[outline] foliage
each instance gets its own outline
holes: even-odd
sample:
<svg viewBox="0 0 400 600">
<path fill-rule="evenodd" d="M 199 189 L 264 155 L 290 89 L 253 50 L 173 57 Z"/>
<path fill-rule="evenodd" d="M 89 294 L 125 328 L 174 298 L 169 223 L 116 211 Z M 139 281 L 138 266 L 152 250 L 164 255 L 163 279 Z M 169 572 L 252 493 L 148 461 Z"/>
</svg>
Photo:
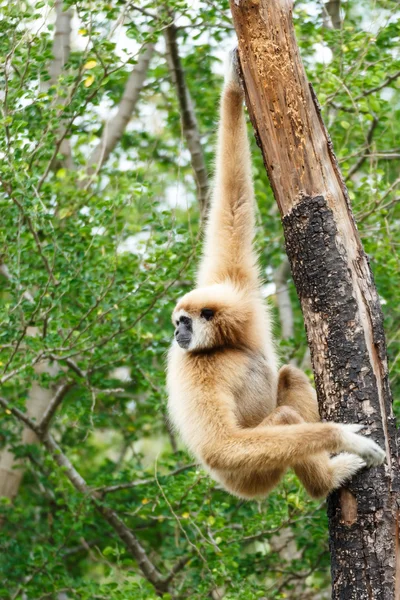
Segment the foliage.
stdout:
<svg viewBox="0 0 400 600">
<path fill-rule="evenodd" d="M 170 313 L 177 296 L 190 287 L 201 242 L 193 176 L 181 128 L 177 96 L 167 68 L 163 32 L 174 12 L 179 31 L 180 51 L 187 84 L 192 95 L 207 162 L 212 170 L 213 143 L 224 50 L 232 46 L 233 34 L 227 1 L 190 3 L 183 0 L 168 0 L 168 12 L 152 1 L 139 3 L 68 1 L 74 12 L 72 50 L 56 81 L 50 80 L 49 65 L 53 59 L 54 19 L 52 2 L 1 1 L 0 52 L 5 65 L 0 134 L 0 207 L 2 218 L 0 233 L 0 338 L 1 396 L 24 412 L 33 388 L 52 391 L 67 381 L 72 383 L 51 424 L 51 433 L 102 504 L 113 509 L 132 531 L 163 576 L 173 573 L 165 598 L 279 599 L 327 597 L 329 582 L 325 508 L 307 498 L 292 473 L 264 502 L 242 502 L 226 494 L 190 461 L 169 430 L 165 417 L 164 363 L 171 336 Z M 308 74 L 316 90 L 349 189 L 355 213 L 383 303 L 394 397 L 400 397 L 400 311 L 397 299 L 400 270 L 399 184 L 400 84 L 400 12 L 394 0 L 348 0 L 341 5 L 345 18 L 341 30 L 329 29 L 321 2 L 296 2 L 296 31 Z M 124 541 L 95 508 L 95 502 L 72 485 L 66 469 L 59 468 L 42 444 L 21 444 L 22 423 L 7 409 L 0 414 L 0 442 L 21 460 L 14 467 L 25 471 L 17 497 L 12 501 L 5 496 L 0 506 L 0 598 L 152 599 L 158 597 L 154 585 L 145 577 Z M 155 40 L 157 49 L 132 119 L 107 163 L 93 172 L 87 172 L 87 160 L 106 129 L 104 118 L 117 109 L 130 72 L 136 65 L 142 45 Z M 274 271 L 284 257 L 281 226 L 259 153 L 254 143 L 254 170 L 259 209 L 258 241 L 266 282 L 272 284 Z M 281 344 L 282 358 L 302 361 L 306 350 L 301 313 L 291 284 L 296 337 Z M 72 166 L 68 164 L 62 142 L 65 138 L 72 149 Z M 132 483 L 131 487 L 107 491 L 107 487 Z M 275 307 L 273 292 L 268 300 Z"/>
</svg>

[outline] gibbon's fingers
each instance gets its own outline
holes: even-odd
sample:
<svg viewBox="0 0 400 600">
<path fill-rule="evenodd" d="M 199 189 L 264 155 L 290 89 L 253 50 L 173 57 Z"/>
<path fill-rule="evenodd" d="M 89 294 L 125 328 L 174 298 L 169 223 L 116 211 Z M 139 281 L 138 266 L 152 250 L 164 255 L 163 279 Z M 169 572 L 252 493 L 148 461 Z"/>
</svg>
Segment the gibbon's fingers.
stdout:
<svg viewBox="0 0 400 600">
<path fill-rule="evenodd" d="M 237 48 L 233 48 L 228 54 L 225 63 L 225 78 L 224 82 L 225 86 L 231 86 L 237 89 L 238 92 L 244 94 L 240 80 L 238 74 L 238 59 Z"/>
<path fill-rule="evenodd" d="M 369 438 L 364 437 L 354 432 L 355 430 L 355 425 L 344 425 L 342 425 L 343 431 L 343 449 L 351 453 L 361 456 L 369 467 L 382 465 L 385 460 L 386 454 L 382 448 L 375 442 Z M 359 426 L 358 432 L 364 426 Z"/>
</svg>

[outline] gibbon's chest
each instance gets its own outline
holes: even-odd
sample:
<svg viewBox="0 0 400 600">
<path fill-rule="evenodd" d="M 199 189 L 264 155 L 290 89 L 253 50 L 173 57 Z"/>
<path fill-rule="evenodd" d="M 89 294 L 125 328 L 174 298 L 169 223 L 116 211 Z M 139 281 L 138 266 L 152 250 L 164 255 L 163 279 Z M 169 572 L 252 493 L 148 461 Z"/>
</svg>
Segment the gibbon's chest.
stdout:
<svg viewBox="0 0 400 600">
<path fill-rule="evenodd" d="M 235 402 L 235 413 L 238 423 L 242 427 L 255 427 L 276 407 L 277 391 L 277 376 L 276 372 L 268 363 L 262 355 L 249 355 L 245 371 L 233 390 Z"/>
<path fill-rule="evenodd" d="M 168 404 L 170 417 L 188 445 L 192 446 L 199 430 L 203 430 L 201 415 L 204 411 L 204 404 L 214 400 L 218 402 L 217 398 L 231 398 L 231 404 L 225 407 L 240 427 L 255 427 L 276 407 L 277 376 L 262 355 L 248 354 L 238 350 L 225 350 L 212 356 L 204 356 L 192 357 L 175 345 L 169 352 L 167 385 L 169 394 Z"/>
</svg>

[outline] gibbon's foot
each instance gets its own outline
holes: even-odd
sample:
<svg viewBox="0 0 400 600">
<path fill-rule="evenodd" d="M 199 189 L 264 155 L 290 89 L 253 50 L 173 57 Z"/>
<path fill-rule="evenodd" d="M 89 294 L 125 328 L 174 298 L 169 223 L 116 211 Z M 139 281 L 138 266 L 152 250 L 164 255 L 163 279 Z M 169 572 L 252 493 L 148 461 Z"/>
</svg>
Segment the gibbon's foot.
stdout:
<svg viewBox="0 0 400 600">
<path fill-rule="evenodd" d="M 367 466 L 367 463 L 358 455 L 345 452 L 330 459 L 330 467 L 332 471 L 332 490 L 334 490 L 341 487 L 343 483 L 352 478 L 358 471 Z"/>
<path fill-rule="evenodd" d="M 238 92 L 243 93 L 241 82 L 238 75 L 238 62 L 237 47 L 229 52 L 226 59 L 225 72 L 225 85 L 228 86 Z"/>
<path fill-rule="evenodd" d="M 343 450 L 358 455 L 363 458 L 368 467 L 377 466 L 382 465 L 386 457 L 385 452 L 381 449 L 379 445 L 369 438 L 364 437 L 358 434 L 357 432 L 364 428 L 364 425 L 354 424 L 342 424 L 342 430 Z"/>
</svg>

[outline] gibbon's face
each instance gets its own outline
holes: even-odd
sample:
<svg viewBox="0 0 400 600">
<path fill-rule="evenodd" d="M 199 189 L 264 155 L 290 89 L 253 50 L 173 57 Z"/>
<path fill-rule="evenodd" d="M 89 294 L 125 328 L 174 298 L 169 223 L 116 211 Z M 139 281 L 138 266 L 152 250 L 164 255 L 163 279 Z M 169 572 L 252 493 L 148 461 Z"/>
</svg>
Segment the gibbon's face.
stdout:
<svg viewBox="0 0 400 600">
<path fill-rule="evenodd" d="M 195 289 L 184 296 L 178 303 L 173 312 L 172 319 L 175 329 L 174 337 L 179 346 L 188 351 L 197 351 L 206 350 L 227 345 L 237 345 L 241 343 L 246 331 L 246 326 L 250 316 L 249 304 L 243 296 L 243 294 L 232 286 L 225 284 L 217 284 L 211 286 Z"/>
</svg>

